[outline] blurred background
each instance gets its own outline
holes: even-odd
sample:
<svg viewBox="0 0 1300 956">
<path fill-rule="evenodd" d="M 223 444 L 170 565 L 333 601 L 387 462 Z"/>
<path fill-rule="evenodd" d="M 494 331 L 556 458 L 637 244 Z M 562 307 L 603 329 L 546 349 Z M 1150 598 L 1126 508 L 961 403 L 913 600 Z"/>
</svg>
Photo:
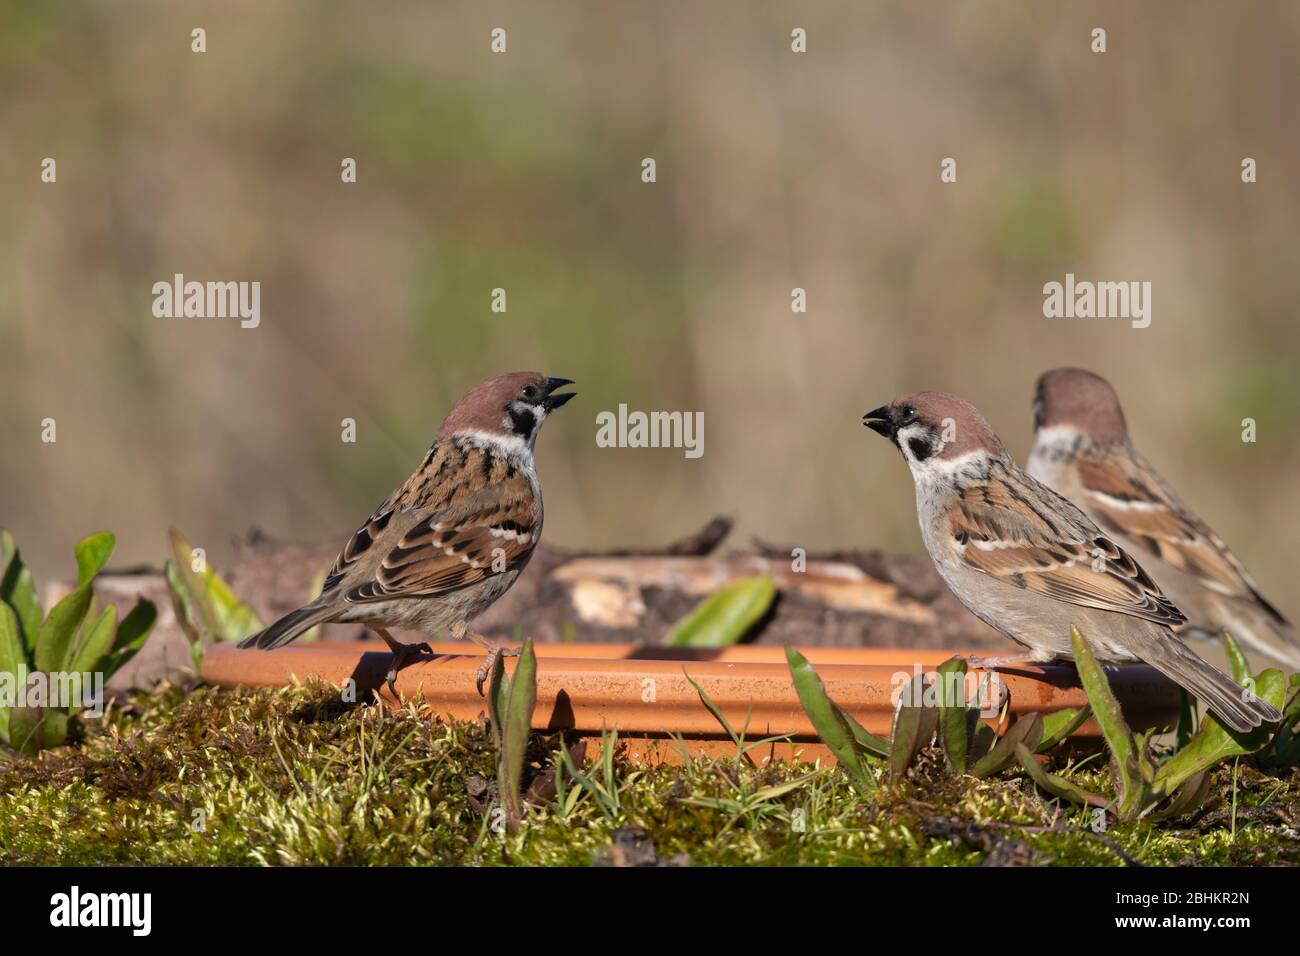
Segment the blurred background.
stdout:
<svg viewBox="0 0 1300 956">
<path fill-rule="evenodd" d="M 0 2 L 0 524 L 12 528 L 39 578 L 71 574 L 74 541 L 101 528 L 119 534 L 114 564 L 162 563 L 173 524 L 220 564 L 251 525 L 288 540 L 343 539 L 420 460 L 449 404 L 483 376 L 527 368 L 577 379 L 580 398 L 547 425 L 539 446 L 550 544 L 651 546 L 694 530 L 719 511 L 737 516 L 740 534 L 805 545 L 919 551 L 910 478 L 897 454 L 859 425 L 862 412 L 906 391 L 942 387 L 979 404 L 1019 461 L 1029 452 L 1032 385 L 1040 370 L 1069 363 L 1104 373 L 1120 390 L 1137 444 L 1234 548 L 1284 612 L 1300 615 L 1293 548 L 1300 511 L 1300 338 L 1295 230 L 1300 218 L 1300 7 L 1292 3 L 823 2 L 342 3 Z M 1116 319 L 1044 319 L 1042 286 L 1070 272 L 1080 279 L 1152 282 L 1153 323 L 1142 331 Z M 619 406 L 705 412 L 705 456 L 688 461 L 679 449 L 597 449 L 595 415 Z M 241 330 L 236 319 L 155 319 L 152 286 L 178 273 L 197 281 L 261 281 L 261 327 Z M 1092 27 L 1107 29 L 1107 53 L 1090 53 Z M 507 29 L 507 53 L 489 52 L 492 28 Z M 1258 161 L 1258 184 L 1241 183 L 1242 158 Z M 942 158 L 957 159 L 957 183 L 940 183 Z M 40 182 L 43 158 L 57 159 L 57 184 Z M 807 289 L 807 313 L 791 313 L 792 288 Z M 1244 417 L 1258 421 L 1258 443 L 1240 441 Z M 791 53 L 793 28 L 807 30 L 807 54 Z M 344 417 L 357 419 L 356 444 L 339 440 Z M 191 53 L 192 28 L 206 29 L 207 53 Z M 656 158 L 657 183 L 641 182 L 642 158 Z M 343 158 L 357 160 L 357 183 L 340 182 Z M 490 311 L 494 287 L 507 289 L 508 312 Z M 57 421 L 57 442 L 40 441 L 44 418 Z"/>
</svg>

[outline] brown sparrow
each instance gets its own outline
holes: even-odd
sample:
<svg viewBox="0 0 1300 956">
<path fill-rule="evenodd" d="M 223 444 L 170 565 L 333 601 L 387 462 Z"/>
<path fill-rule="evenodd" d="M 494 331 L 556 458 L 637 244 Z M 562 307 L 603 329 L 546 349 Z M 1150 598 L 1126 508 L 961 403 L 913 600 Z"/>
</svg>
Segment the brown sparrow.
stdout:
<svg viewBox="0 0 1300 956">
<path fill-rule="evenodd" d="M 1260 593 L 1253 580 L 1224 542 L 1182 501 L 1132 445 L 1117 395 L 1106 379 L 1081 369 L 1061 368 L 1044 373 L 1038 380 L 1034 410 L 1035 444 L 1028 461 L 1028 472 L 1080 506 L 1097 524 L 1143 560 L 1151 575 L 1188 616 L 1187 636 L 1215 636 L 1226 630 L 1245 644 L 1293 669 L 1300 669 L 1300 650 L 1292 625 Z"/>
<path fill-rule="evenodd" d="M 1019 469 L 981 414 L 964 400 L 945 393 L 925 392 L 907 396 L 865 414 L 863 423 L 898 446 L 914 478 L 921 536 L 938 571 L 958 599 L 979 618 L 1031 651 L 1017 658 L 980 662 L 987 666 L 1071 657 L 1070 626 L 1078 626 L 1103 662 L 1144 661 L 1204 701 L 1229 726 L 1241 732 L 1281 716 L 1275 708 L 1252 695 L 1189 649 L 1171 629 L 1185 618 L 1126 552 L 1111 541 L 1075 506 Z"/>
<path fill-rule="evenodd" d="M 540 538 L 543 521 L 542 495 L 534 459 L 535 442 L 545 418 L 575 396 L 555 391 L 572 381 L 523 371 L 488 379 L 470 390 L 452 407 L 422 463 L 348 540 L 331 568 L 319 597 L 238 644 L 242 648 L 273 649 L 287 644 L 322 622 L 357 622 L 371 628 L 386 642 L 394 657 L 386 682 L 396 697 L 395 674 L 429 646 L 398 643 L 387 631 L 391 626 L 467 637 L 489 650 L 475 681 L 481 695 L 484 678 L 501 655 L 515 653 L 469 628 L 469 622 L 503 594 L 526 566 Z"/>
</svg>

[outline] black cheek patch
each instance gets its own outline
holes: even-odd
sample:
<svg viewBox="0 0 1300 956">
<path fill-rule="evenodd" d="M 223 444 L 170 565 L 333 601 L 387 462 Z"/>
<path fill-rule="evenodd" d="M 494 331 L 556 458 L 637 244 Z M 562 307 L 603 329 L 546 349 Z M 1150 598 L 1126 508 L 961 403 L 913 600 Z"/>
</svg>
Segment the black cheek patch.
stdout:
<svg viewBox="0 0 1300 956">
<path fill-rule="evenodd" d="M 908 445 L 913 457 L 918 461 L 924 461 L 934 453 L 930 443 L 920 438 L 914 437 L 908 439 Z"/>
<path fill-rule="evenodd" d="M 531 409 L 525 407 L 521 409 L 512 404 L 508 410 L 513 430 L 515 434 L 525 438 L 531 436 L 535 423 L 535 417 Z"/>
</svg>

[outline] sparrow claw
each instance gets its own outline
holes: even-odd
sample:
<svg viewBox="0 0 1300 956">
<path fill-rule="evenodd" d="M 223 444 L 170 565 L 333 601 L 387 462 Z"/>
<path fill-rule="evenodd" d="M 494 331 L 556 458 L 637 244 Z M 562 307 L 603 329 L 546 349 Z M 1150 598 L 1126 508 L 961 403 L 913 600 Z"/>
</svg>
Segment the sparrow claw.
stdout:
<svg viewBox="0 0 1300 956">
<path fill-rule="evenodd" d="M 502 656 L 500 647 L 491 650 L 481 663 L 476 673 L 476 688 L 481 698 L 485 696 L 483 685 L 489 674 L 495 667 L 496 663 Z"/>
<path fill-rule="evenodd" d="M 484 696 L 483 684 L 496 665 L 497 661 L 504 657 L 513 657 L 518 656 L 520 652 L 519 648 L 509 648 L 499 645 L 492 645 L 476 673 L 476 687 L 480 696 Z"/>
</svg>

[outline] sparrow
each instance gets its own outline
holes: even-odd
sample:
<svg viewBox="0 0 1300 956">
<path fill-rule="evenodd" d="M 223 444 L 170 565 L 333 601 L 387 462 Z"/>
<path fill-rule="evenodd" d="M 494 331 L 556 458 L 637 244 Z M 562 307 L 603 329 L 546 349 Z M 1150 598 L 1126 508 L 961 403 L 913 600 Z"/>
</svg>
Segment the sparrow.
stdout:
<svg viewBox="0 0 1300 956">
<path fill-rule="evenodd" d="M 1213 637 L 1225 630 L 1255 650 L 1278 661 L 1293 670 L 1300 669 L 1300 650 L 1294 630 L 1282 613 L 1262 596 L 1253 580 L 1231 550 L 1183 501 L 1132 445 L 1118 397 L 1106 379 L 1082 369 L 1062 368 L 1046 372 L 1037 381 L 1034 408 L 1035 443 L 1026 466 L 1030 474 L 1080 506 L 1098 525 L 1143 561 L 1154 579 L 1190 618 L 1184 632 L 1190 637 Z"/>
<path fill-rule="evenodd" d="M 1192 651 L 1172 629 L 1186 619 L 1139 565 L 1074 505 L 1020 469 L 979 411 L 963 400 L 947 393 L 919 392 L 865 413 L 862 423 L 891 441 L 904 456 L 914 480 L 920 532 L 935 567 L 958 599 L 981 620 L 1030 650 L 1027 655 L 980 663 L 987 666 L 1071 658 L 1071 625 L 1087 636 L 1100 661 L 1110 663 L 1143 661 L 1206 702 L 1228 727 L 1243 732 L 1282 715 L 1266 701 L 1259 700 Z"/>
<path fill-rule="evenodd" d="M 349 538 L 330 569 L 319 597 L 239 643 L 240 648 L 274 649 L 287 644 L 323 622 L 361 623 L 386 642 L 393 657 L 386 684 L 396 697 L 396 673 L 430 647 L 427 643 L 407 644 L 393 639 L 387 628 L 404 628 L 469 638 L 489 651 L 475 678 L 481 696 L 485 678 L 501 656 L 518 654 L 470 628 L 470 622 L 508 590 L 527 564 L 539 540 L 543 522 L 543 501 L 534 458 L 537 436 L 545 419 L 577 394 L 556 392 L 572 380 L 519 371 L 487 379 L 459 398 L 442 423 L 433 444 L 418 467 Z"/>
</svg>

